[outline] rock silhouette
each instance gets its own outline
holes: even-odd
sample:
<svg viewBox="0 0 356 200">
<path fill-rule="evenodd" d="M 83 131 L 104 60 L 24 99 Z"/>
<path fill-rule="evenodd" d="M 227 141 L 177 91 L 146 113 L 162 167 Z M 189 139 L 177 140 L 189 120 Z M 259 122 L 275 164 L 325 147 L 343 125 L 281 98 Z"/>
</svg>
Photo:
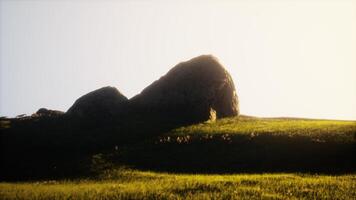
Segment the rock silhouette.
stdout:
<svg viewBox="0 0 356 200">
<path fill-rule="evenodd" d="M 144 89 L 141 93 L 130 99 L 130 104 L 135 107 L 135 111 L 147 112 L 160 117 L 181 120 L 187 122 L 200 122 L 217 118 L 236 116 L 239 114 L 238 100 L 234 84 L 230 75 L 224 67 L 218 62 L 216 58 L 210 55 L 203 55 L 184 62 L 180 63 L 170 70 L 167 74 Z"/>
<path fill-rule="evenodd" d="M 119 92 L 116 88 L 110 87 L 105 87 L 89 93 L 79 98 L 67 112 L 67 115 L 90 118 L 103 118 L 103 116 L 114 118 L 120 116 L 121 120 L 132 121 L 136 120 L 141 122 L 150 121 L 149 123 L 165 122 L 181 124 L 200 122 L 226 117 L 237 116 L 239 113 L 239 107 L 238 100 L 234 84 L 230 75 L 224 67 L 220 64 L 216 58 L 210 55 L 202 55 L 185 62 L 181 62 L 174 67 L 165 75 L 147 87 L 139 94 L 129 100 Z"/>
<path fill-rule="evenodd" d="M 120 110 L 124 103 L 129 100 L 123 95 L 114 87 L 109 87 L 104 87 L 91 92 L 81 97 L 77 100 L 75 102 L 69 109 L 66 114 L 71 116 L 87 118 L 102 118 L 111 117 L 117 114 L 118 110 Z"/>
</svg>

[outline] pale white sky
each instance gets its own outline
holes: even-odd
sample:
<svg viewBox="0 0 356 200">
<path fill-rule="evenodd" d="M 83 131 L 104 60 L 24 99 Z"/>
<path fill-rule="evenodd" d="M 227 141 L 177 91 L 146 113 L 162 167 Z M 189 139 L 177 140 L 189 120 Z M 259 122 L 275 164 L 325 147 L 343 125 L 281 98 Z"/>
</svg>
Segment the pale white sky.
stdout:
<svg viewBox="0 0 356 200">
<path fill-rule="evenodd" d="M 262 116 L 285 116 L 338 119 L 356 119 L 356 1 L 348 0 L 226 1 L 160 1 L 150 0 L 146 1 L 70 0 L 0 0 L 0 116 L 13 116 L 24 113 L 30 114 L 42 107 L 66 111 L 76 99 L 88 92 L 107 85 L 116 86 L 126 97 L 131 97 L 164 74 L 177 63 L 202 54 L 212 54 L 218 57 L 231 74 L 236 84 L 240 101 L 240 107 L 243 114 Z"/>
</svg>

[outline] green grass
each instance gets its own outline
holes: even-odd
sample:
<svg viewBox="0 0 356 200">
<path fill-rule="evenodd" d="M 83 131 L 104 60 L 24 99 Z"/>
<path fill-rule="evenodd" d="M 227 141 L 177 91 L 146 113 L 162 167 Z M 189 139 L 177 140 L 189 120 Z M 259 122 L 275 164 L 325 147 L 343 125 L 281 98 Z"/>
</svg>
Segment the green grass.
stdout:
<svg viewBox="0 0 356 200">
<path fill-rule="evenodd" d="M 227 118 L 219 120 L 214 123 L 204 123 L 180 128 L 176 129 L 171 132 L 171 136 L 182 136 L 191 135 L 195 136 L 200 135 L 200 136 L 213 135 L 223 135 L 225 134 L 233 136 L 244 136 L 249 135 L 253 137 L 260 135 L 280 136 L 297 137 L 306 137 L 321 141 L 325 141 L 354 142 L 356 131 L 356 121 L 320 120 L 291 118 L 259 118 L 242 116 L 238 118 Z"/>
<path fill-rule="evenodd" d="M 120 170 L 108 173 L 106 178 L 98 180 L 58 181 L 28 182 L 18 183 L 0 183 L 0 196 L 4 199 L 51 199 L 55 200 L 64 199 L 356 199 L 356 175 L 328 176 L 323 175 L 293 174 L 250 174 L 216 175 L 190 175 L 159 173 L 127 170 Z"/>
<path fill-rule="evenodd" d="M 156 199 L 356 199 L 355 149 L 356 129 L 356 121 L 344 121 L 278 118 L 258 118 L 244 116 L 237 118 L 228 118 L 219 120 L 215 122 L 198 124 L 179 128 L 157 137 L 120 147 L 109 152 L 93 155 L 91 168 L 95 171 L 94 175 L 89 177 L 69 180 L 20 182 L 0 182 L 0 199 Z M 131 168 L 119 168 L 123 165 Z"/>
</svg>

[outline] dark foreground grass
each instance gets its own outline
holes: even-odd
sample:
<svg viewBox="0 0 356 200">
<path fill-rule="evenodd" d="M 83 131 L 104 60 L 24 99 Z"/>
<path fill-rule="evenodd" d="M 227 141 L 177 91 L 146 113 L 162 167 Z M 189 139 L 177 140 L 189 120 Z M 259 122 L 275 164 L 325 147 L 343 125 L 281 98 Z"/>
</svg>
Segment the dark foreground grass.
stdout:
<svg viewBox="0 0 356 200">
<path fill-rule="evenodd" d="M 13 183 L 0 183 L 0 193 L 1 199 L 37 199 L 35 200 L 46 199 L 58 200 L 67 199 L 106 199 L 356 199 L 356 175 L 351 175 L 333 176 L 301 174 L 287 174 L 283 173 L 275 174 L 242 174 L 220 175 L 205 175 L 201 174 L 191 175 L 159 173 L 127 170 L 127 169 L 106 173 L 105 177 L 99 180 L 56 181 L 29 182 Z"/>
</svg>

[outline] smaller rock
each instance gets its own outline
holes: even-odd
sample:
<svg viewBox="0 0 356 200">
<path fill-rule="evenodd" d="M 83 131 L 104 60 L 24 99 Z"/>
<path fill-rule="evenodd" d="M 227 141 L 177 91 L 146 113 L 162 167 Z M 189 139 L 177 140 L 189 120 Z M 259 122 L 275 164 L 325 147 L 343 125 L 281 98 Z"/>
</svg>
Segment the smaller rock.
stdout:
<svg viewBox="0 0 356 200">
<path fill-rule="evenodd" d="M 115 87 L 104 87 L 99 89 L 98 89 L 87 94 L 79 98 L 75 102 L 69 109 L 66 113 L 71 116 L 81 117 L 88 118 L 96 118 L 111 117 L 119 112 L 120 108 L 123 107 L 123 103 L 127 102 L 129 100 L 125 96 L 118 91 Z"/>
<path fill-rule="evenodd" d="M 35 115 L 40 116 L 59 116 L 64 114 L 64 112 L 56 110 L 52 110 L 44 108 L 40 108 L 35 114 Z"/>
</svg>

